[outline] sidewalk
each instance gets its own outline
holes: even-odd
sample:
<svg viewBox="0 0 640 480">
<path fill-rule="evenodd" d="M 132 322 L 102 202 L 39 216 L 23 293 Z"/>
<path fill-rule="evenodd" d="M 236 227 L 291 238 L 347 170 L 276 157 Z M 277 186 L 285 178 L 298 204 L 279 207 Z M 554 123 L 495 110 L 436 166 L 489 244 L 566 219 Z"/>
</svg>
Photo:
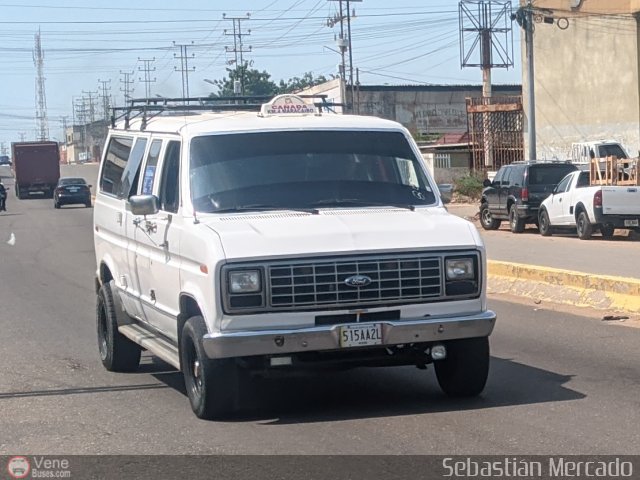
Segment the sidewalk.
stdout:
<svg viewBox="0 0 640 480">
<path fill-rule="evenodd" d="M 478 221 L 478 205 L 460 204 L 448 204 L 449 212 L 472 221 L 477 225 L 487 248 L 490 293 L 508 293 L 536 299 L 606 310 L 613 310 L 640 313 L 640 241 L 637 235 L 629 235 L 623 230 L 618 230 L 612 240 L 604 240 L 598 234 L 590 241 L 579 240 L 575 234 L 555 234 L 551 237 L 541 237 L 533 224 L 522 234 L 510 233 L 506 220 L 497 231 L 484 231 Z"/>
</svg>

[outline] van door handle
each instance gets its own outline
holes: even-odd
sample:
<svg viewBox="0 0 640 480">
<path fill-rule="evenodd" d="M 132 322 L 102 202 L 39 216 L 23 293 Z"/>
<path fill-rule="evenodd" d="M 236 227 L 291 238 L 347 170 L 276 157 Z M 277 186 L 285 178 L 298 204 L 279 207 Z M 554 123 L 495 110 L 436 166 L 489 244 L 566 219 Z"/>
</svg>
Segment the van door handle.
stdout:
<svg viewBox="0 0 640 480">
<path fill-rule="evenodd" d="M 118 212 L 116 216 L 116 220 L 119 225 L 122 225 L 123 220 L 123 216 L 122 212 Z"/>
</svg>

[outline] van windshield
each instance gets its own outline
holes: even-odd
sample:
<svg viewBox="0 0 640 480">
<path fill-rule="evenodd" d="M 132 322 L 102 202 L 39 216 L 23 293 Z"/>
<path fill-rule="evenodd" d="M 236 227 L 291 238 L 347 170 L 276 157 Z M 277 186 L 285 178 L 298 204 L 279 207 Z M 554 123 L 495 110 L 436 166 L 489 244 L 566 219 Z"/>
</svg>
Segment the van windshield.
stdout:
<svg viewBox="0 0 640 480">
<path fill-rule="evenodd" d="M 190 144 L 190 176 L 192 200 L 196 210 L 200 212 L 219 212 L 226 211 L 393 205 L 398 206 L 427 205 L 435 203 L 435 195 L 406 138 L 401 132 L 318 131 L 292 131 L 230 134 L 195 137 Z"/>
</svg>

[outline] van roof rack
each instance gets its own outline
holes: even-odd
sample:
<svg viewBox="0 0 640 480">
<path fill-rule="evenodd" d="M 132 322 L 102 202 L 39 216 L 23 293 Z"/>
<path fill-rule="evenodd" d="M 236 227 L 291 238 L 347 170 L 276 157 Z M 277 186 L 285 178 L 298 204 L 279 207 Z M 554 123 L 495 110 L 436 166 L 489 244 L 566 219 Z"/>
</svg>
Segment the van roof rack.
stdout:
<svg viewBox="0 0 640 480">
<path fill-rule="evenodd" d="M 163 114 L 183 114 L 199 112 L 246 111 L 253 111 L 260 112 L 263 104 L 272 100 L 275 96 L 236 96 L 226 97 L 206 97 L 172 98 L 161 97 L 132 99 L 127 106 L 112 108 L 111 125 L 115 129 L 116 122 L 124 118 L 125 122 L 125 129 L 129 129 L 131 120 L 142 116 L 141 130 L 145 130 L 149 120 Z M 323 111 L 335 113 L 334 107 L 343 107 L 341 103 L 328 102 L 326 93 L 315 95 L 294 95 L 300 98 L 317 100 L 312 103 L 318 109 L 318 113 L 322 115 Z"/>
</svg>

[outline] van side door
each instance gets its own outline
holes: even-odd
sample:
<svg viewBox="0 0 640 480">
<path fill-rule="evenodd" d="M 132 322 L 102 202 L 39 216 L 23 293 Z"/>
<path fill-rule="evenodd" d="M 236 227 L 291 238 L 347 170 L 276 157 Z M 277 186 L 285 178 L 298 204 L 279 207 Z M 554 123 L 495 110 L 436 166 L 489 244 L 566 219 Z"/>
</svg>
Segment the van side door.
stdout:
<svg viewBox="0 0 640 480">
<path fill-rule="evenodd" d="M 143 312 L 152 327 L 170 339 L 177 342 L 177 317 L 179 310 L 180 276 L 181 260 L 179 253 L 181 233 L 183 228 L 183 222 L 179 212 L 181 204 L 180 185 L 180 157 L 181 143 L 176 140 L 165 140 L 160 156 L 161 161 L 158 167 L 152 168 L 155 181 L 150 180 L 151 171 L 147 162 L 142 183 L 142 193 L 148 193 L 150 187 L 159 199 L 159 212 L 144 219 L 136 219 L 138 226 L 135 231 L 136 253 L 136 270 L 140 285 L 140 300 Z"/>
<path fill-rule="evenodd" d="M 128 314 L 134 316 L 138 313 L 135 306 L 134 297 L 128 260 L 129 236 L 130 232 L 126 219 L 126 196 L 123 192 L 123 184 L 132 154 L 135 139 L 132 135 L 120 134 L 115 134 L 110 137 L 100 169 L 94 212 L 94 244 L 97 258 L 109 267 L 115 284 L 114 294 L 119 295 Z"/>
</svg>

